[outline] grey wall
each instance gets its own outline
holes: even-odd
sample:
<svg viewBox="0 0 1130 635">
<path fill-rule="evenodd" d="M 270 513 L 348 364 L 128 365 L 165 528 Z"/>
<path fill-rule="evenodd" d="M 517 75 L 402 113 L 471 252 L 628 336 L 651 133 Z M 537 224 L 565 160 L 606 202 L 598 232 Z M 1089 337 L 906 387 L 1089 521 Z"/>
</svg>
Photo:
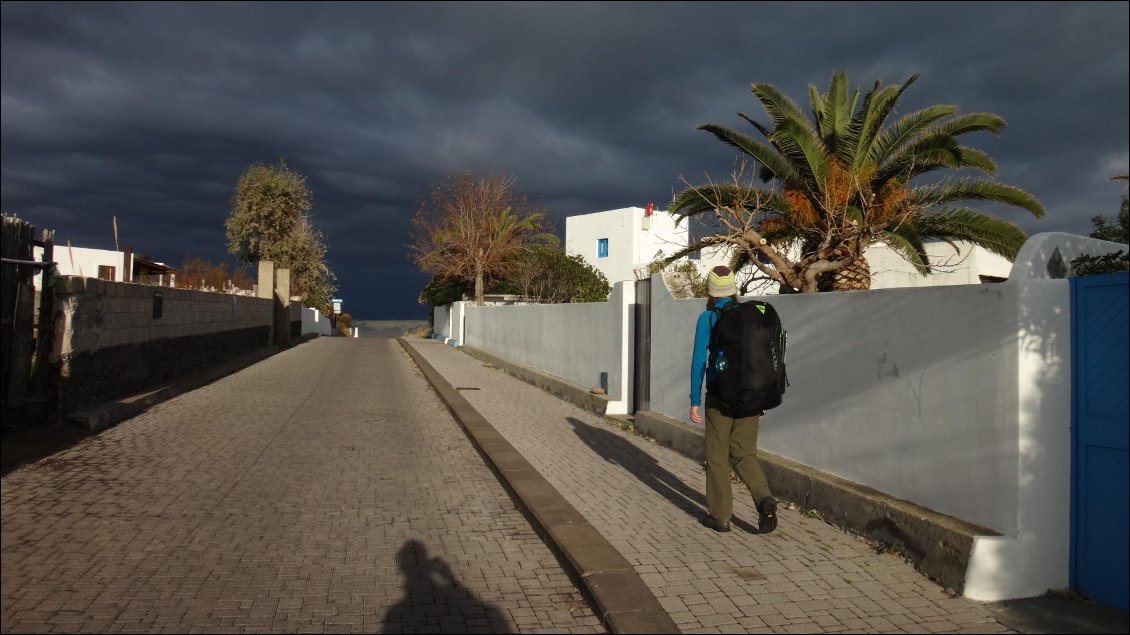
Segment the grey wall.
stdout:
<svg viewBox="0 0 1130 635">
<path fill-rule="evenodd" d="M 479 307 L 466 302 L 465 344 L 519 364 L 541 370 L 584 387 L 597 387 L 602 372 L 608 372 L 608 395 L 615 400 L 624 400 L 627 392 L 623 368 L 627 316 L 626 293 L 634 293 L 634 289 L 627 284 L 617 284 L 607 302 L 551 305 L 490 306 Z"/>
</svg>

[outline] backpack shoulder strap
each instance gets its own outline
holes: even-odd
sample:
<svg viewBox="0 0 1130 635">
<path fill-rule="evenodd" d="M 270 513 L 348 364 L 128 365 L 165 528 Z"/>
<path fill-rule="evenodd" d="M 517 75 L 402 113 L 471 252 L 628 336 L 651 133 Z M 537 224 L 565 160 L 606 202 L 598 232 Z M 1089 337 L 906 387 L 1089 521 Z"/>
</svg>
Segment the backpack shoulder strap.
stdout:
<svg viewBox="0 0 1130 635">
<path fill-rule="evenodd" d="M 715 328 L 717 325 L 719 318 L 725 313 L 737 307 L 739 303 L 731 301 L 722 307 L 714 306 L 709 307 L 708 310 L 713 314 L 710 319 L 710 341 L 709 346 L 711 350 L 713 350 L 715 341 Z"/>
</svg>

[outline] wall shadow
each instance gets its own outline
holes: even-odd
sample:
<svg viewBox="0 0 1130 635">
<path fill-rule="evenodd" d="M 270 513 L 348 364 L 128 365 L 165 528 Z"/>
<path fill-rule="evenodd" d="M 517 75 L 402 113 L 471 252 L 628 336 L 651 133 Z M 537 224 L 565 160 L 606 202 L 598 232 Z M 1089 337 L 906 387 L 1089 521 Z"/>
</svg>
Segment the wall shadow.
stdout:
<svg viewBox="0 0 1130 635">
<path fill-rule="evenodd" d="M 456 579 L 449 565 L 440 557 L 429 557 L 427 548 L 422 542 L 413 539 L 406 542 L 398 552 L 397 563 L 404 586 L 404 598 L 389 609 L 381 621 L 379 633 L 408 633 L 417 632 L 440 633 L 488 632 L 509 634 L 514 633 L 507 615 L 499 608 L 480 599 Z"/>
<path fill-rule="evenodd" d="M 697 520 L 706 515 L 706 501 L 704 492 L 689 487 L 677 477 L 659 465 L 657 460 L 625 439 L 613 432 L 589 425 L 573 417 L 567 417 L 567 421 L 572 425 L 576 434 L 590 449 L 610 463 L 622 467 L 643 483 L 658 493 L 678 508 Z M 732 521 L 734 526 L 751 533 L 757 533 L 757 529 L 751 524 L 735 516 Z M 743 485 L 734 483 L 736 496 L 745 491 Z"/>
<path fill-rule="evenodd" d="M 76 425 L 67 423 L 36 423 L 11 430 L 5 430 L 0 436 L 0 475 L 5 475 L 26 464 L 33 463 L 74 446 L 91 435 Z"/>
</svg>

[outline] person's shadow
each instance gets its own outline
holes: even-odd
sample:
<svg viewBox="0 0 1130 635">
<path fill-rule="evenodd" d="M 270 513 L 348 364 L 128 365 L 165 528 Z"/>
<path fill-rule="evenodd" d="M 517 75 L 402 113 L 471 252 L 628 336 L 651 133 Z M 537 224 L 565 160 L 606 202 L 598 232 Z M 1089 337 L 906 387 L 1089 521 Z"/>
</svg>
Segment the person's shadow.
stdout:
<svg viewBox="0 0 1130 635">
<path fill-rule="evenodd" d="M 397 562 L 405 587 L 405 597 L 390 609 L 382 620 L 380 632 L 385 633 L 460 633 L 471 632 L 514 633 L 506 614 L 497 607 L 482 601 L 456 579 L 449 565 L 439 557 L 429 557 L 426 545 L 415 539 L 406 542 L 398 552 Z"/>
<path fill-rule="evenodd" d="M 688 486 L 677 477 L 659 465 L 657 460 L 622 437 L 610 431 L 589 425 L 573 417 L 568 417 L 567 421 L 572 425 L 576 434 L 589 447 L 608 462 L 621 466 L 642 482 L 657 492 L 677 507 L 696 519 L 701 519 L 706 513 L 706 499 L 703 493 Z M 735 516 L 732 521 L 733 525 L 751 533 L 759 533 L 754 526 Z"/>
</svg>

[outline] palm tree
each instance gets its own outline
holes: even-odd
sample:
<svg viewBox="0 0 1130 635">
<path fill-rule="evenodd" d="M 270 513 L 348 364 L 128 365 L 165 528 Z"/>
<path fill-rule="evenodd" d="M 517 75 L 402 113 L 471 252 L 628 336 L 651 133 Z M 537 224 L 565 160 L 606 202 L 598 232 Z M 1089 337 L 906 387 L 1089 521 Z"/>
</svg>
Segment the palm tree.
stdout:
<svg viewBox="0 0 1130 635">
<path fill-rule="evenodd" d="M 972 177 L 952 178 L 912 186 L 914 178 L 942 169 L 963 170 L 992 175 L 997 167 L 985 152 L 959 144 L 958 136 L 984 130 L 998 135 L 1006 122 L 993 113 L 960 114 L 956 105 L 934 105 L 887 122 L 903 92 L 919 77 L 916 73 L 900 86 L 881 87 L 880 81 L 860 100 L 860 88 L 849 94 L 846 74 L 836 69 L 825 93 L 810 85 L 811 120 L 781 91 L 770 84 L 754 84 L 751 89 L 769 117 L 771 128 L 739 112 L 766 141 L 716 125 L 699 126 L 756 162 L 763 187 L 736 170 L 732 182 L 690 186 L 675 197 L 670 211 L 683 218 L 712 213 L 725 231 L 696 242 L 672 258 L 677 258 L 712 244 L 727 243 L 735 246 L 735 267 L 753 268 L 779 283 L 785 292 L 870 288 L 870 269 L 862 254 L 870 244 L 885 243 L 925 275 L 932 270 L 924 245 L 929 240 L 966 241 L 1013 260 L 1027 235 L 1012 223 L 962 205 L 967 201 L 985 200 L 1023 208 L 1039 218 L 1045 213 L 1041 204 L 1029 193 L 1008 185 Z"/>
</svg>

